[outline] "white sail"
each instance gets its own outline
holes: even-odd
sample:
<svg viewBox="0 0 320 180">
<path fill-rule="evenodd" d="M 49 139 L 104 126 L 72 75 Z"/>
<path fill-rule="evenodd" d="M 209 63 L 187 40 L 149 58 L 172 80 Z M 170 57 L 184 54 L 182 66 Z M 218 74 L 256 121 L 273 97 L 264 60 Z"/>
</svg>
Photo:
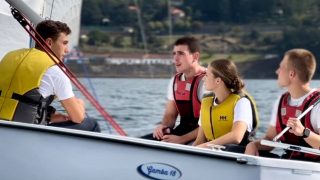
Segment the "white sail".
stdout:
<svg viewBox="0 0 320 180">
<path fill-rule="evenodd" d="M 37 14 L 44 19 L 49 19 L 58 20 L 67 23 L 71 29 L 72 33 L 70 39 L 70 48 L 76 47 L 78 44 L 79 35 L 80 31 L 80 20 L 82 0 L 67 0 L 69 1 L 61 0 L 21 0 L 27 5 Z M 1 31 L 0 36 L 0 61 L 6 53 L 13 50 L 21 48 L 26 48 L 30 47 L 30 37 L 16 20 L 12 17 L 10 10 L 10 5 L 6 1 L 0 2 L 0 27 Z"/>
<path fill-rule="evenodd" d="M 0 35 L 0 59 L 8 52 L 12 50 L 20 48 L 29 47 L 30 41 L 30 39 L 27 33 L 13 17 L 11 14 L 9 5 L 6 1 L 2 0 L 4 1 L 0 3 L 0 30 L 1 28 Z M 36 4 L 34 0 L 23 0 L 28 4 Z M 31 7 L 35 11 L 40 9 L 40 7 L 34 6 Z"/>
<path fill-rule="evenodd" d="M 82 0 L 45 0 L 43 11 L 41 12 L 42 16 L 43 17 L 48 19 L 57 20 L 67 23 L 70 28 L 71 28 L 72 32 L 70 39 L 70 48 L 72 48 L 78 46 L 79 37 L 80 31 L 80 20 L 81 14 Z"/>
</svg>

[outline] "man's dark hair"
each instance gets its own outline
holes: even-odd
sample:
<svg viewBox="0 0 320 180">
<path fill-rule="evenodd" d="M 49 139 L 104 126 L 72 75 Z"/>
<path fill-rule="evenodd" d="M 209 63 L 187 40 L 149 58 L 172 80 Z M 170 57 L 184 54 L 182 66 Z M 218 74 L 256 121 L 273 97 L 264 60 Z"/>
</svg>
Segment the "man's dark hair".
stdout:
<svg viewBox="0 0 320 180">
<path fill-rule="evenodd" d="M 189 50 L 191 53 L 200 52 L 200 44 L 198 40 L 196 38 L 192 37 L 182 37 L 175 41 L 174 46 L 181 45 L 187 45 Z"/>
<path fill-rule="evenodd" d="M 45 41 L 47 38 L 51 38 L 55 41 L 57 40 L 60 34 L 60 33 L 64 33 L 67 35 L 69 35 L 71 33 L 71 29 L 69 28 L 67 24 L 59 21 L 47 20 L 45 20 L 41 22 L 36 26 L 36 30 Z"/>
</svg>

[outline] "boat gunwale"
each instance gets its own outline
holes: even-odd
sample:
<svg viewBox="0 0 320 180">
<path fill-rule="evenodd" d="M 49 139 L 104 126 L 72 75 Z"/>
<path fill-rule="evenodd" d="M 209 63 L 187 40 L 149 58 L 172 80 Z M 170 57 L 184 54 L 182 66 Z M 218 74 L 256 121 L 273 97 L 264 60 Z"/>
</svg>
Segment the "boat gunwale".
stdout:
<svg viewBox="0 0 320 180">
<path fill-rule="evenodd" d="M 257 166 L 274 167 L 285 169 L 300 170 L 307 170 L 311 172 L 315 172 L 320 173 L 320 163 L 302 161 L 270 158 L 254 156 L 243 154 L 229 152 L 218 150 L 214 150 L 199 148 L 191 146 L 170 143 L 158 141 L 147 140 L 133 137 L 129 137 L 117 135 L 113 135 L 86 131 L 63 128 L 48 126 L 18 122 L 8 121 L 0 119 L 0 127 L 8 127 L 16 129 L 20 129 L 43 132 L 76 137 L 106 141 L 110 141 L 114 143 L 123 143 L 121 142 L 129 143 L 132 145 L 165 150 L 166 151 L 182 152 L 187 154 L 191 154 L 200 156 L 204 156 L 215 159 L 221 159 L 231 161 L 240 164 Z"/>
</svg>

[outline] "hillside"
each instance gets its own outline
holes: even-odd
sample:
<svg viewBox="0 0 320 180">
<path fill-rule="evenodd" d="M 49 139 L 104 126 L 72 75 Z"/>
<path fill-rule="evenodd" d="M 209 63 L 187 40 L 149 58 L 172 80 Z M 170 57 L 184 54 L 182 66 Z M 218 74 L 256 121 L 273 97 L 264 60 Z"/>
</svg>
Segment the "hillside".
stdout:
<svg viewBox="0 0 320 180">
<path fill-rule="evenodd" d="M 246 0 L 239 0 L 235 1 L 229 0 L 214 1 L 210 0 L 187 0 L 153 1 L 139 0 L 135 1 L 121 0 L 83 0 L 80 48 L 86 54 L 138 53 L 153 54 L 170 54 L 173 41 L 182 36 L 194 36 L 198 38 L 201 44 L 202 52 L 201 60 L 205 64 L 215 59 L 226 58 L 236 62 L 245 78 L 275 78 L 275 71 L 284 52 L 293 48 L 304 48 L 312 51 L 319 60 L 320 56 L 320 33 L 318 25 L 320 21 L 320 0 L 308 0 L 304 1 L 296 0 L 270 0 L 266 1 Z M 94 76 L 123 77 L 161 77 L 170 76 L 173 72 L 172 67 L 160 67 L 161 71 L 149 76 L 151 70 L 158 71 L 157 66 L 119 66 L 101 63 L 100 67 L 88 67 Z M 98 69 L 108 69 L 108 72 L 96 72 Z M 74 67 L 78 73 L 82 74 L 79 68 Z"/>
</svg>

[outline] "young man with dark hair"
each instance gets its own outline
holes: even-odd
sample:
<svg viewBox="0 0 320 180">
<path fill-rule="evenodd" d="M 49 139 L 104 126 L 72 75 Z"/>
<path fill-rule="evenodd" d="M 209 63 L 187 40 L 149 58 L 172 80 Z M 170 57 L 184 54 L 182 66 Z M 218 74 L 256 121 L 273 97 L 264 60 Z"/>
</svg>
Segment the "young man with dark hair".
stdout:
<svg viewBox="0 0 320 180">
<path fill-rule="evenodd" d="M 35 48 L 25 49 L 21 49 L 10 52 L 4 57 L 0 63 L 0 71 L 3 75 L 0 81 L 0 89 L 1 93 L 0 100 L 0 118 L 8 120 L 15 121 L 39 124 L 48 124 L 54 126 L 93 131 L 100 131 L 98 124 L 94 121 L 89 119 L 85 119 L 85 109 L 83 100 L 76 98 L 73 92 L 71 83 L 67 76 L 63 72 L 37 44 Z M 70 28 L 64 23 L 58 21 L 46 20 L 39 23 L 36 28 L 37 31 L 58 58 L 62 60 L 68 51 L 69 35 L 71 32 Z M 55 97 L 57 97 L 66 111 L 67 115 L 55 112 L 55 109 L 50 105 Z"/>
<path fill-rule="evenodd" d="M 203 93 L 203 81 L 202 79 L 205 74 L 205 68 L 200 65 L 200 46 L 198 40 L 193 37 L 184 37 L 177 40 L 174 45 L 173 54 L 174 63 L 177 73 L 171 80 L 168 89 L 168 101 L 167 101 L 164 115 L 161 124 L 156 127 L 153 133 L 153 138 L 166 142 L 185 144 L 189 143 L 197 138 L 198 122 L 202 95 Z M 179 125 L 175 127 L 178 115 L 180 115 L 180 121 Z"/>
</svg>

